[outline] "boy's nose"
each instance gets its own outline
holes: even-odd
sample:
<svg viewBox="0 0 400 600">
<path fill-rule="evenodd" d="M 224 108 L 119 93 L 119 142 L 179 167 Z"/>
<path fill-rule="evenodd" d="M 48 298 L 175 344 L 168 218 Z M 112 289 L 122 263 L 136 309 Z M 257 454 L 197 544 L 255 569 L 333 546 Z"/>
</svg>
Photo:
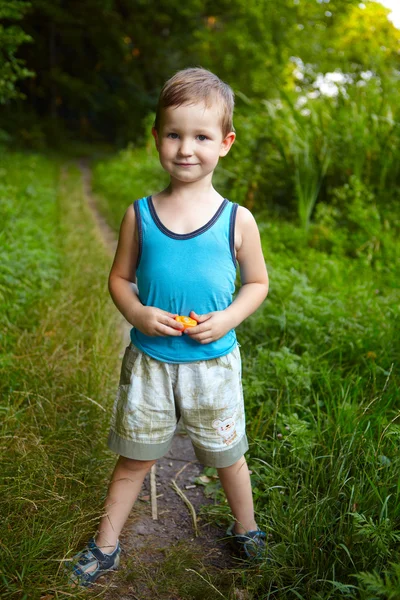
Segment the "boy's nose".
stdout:
<svg viewBox="0 0 400 600">
<path fill-rule="evenodd" d="M 192 144 L 190 140 L 186 139 L 182 139 L 179 148 L 179 154 L 182 156 L 190 156 L 193 152 Z"/>
</svg>

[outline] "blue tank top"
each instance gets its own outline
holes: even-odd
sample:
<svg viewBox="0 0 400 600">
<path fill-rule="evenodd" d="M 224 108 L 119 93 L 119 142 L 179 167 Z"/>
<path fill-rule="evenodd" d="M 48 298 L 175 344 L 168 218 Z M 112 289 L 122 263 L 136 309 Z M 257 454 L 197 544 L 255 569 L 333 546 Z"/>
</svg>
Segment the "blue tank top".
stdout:
<svg viewBox="0 0 400 600">
<path fill-rule="evenodd" d="M 234 233 L 236 214 L 238 206 L 225 199 L 209 222 L 193 232 L 186 234 L 177 234 L 167 229 L 159 220 L 151 196 L 135 201 L 134 206 L 138 231 L 139 249 L 136 271 L 139 297 L 143 305 L 157 307 L 175 314 L 187 316 L 193 309 L 198 315 L 226 309 L 231 303 L 235 288 L 236 270 L 236 261 L 234 249 Z M 132 327 L 131 334 L 131 342 L 139 349 L 157 360 L 170 363 L 185 363 L 215 358 L 228 354 L 237 346 L 236 334 L 233 329 L 217 341 L 202 345 L 185 334 L 181 336 L 151 337 Z"/>
</svg>

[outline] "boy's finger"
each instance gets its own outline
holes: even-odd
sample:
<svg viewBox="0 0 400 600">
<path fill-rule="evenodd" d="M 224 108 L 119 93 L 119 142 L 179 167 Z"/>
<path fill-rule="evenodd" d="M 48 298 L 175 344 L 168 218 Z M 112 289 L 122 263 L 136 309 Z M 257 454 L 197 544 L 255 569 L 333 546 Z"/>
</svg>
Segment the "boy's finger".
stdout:
<svg viewBox="0 0 400 600">
<path fill-rule="evenodd" d="M 209 326 L 205 325 L 200 324 L 194 327 L 190 327 L 185 329 L 184 333 L 193 337 L 197 336 L 207 331 L 208 327 Z"/>
<path fill-rule="evenodd" d="M 178 317 L 177 313 L 173 313 L 166 311 L 161 311 L 163 312 L 168 316 L 172 318 L 173 320 L 177 315 Z"/>
<path fill-rule="evenodd" d="M 182 335 L 182 331 L 178 329 L 176 329 L 167 325 L 162 325 L 162 331 L 163 335 L 177 336 L 181 336 Z"/>
<path fill-rule="evenodd" d="M 197 341 L 201 341 L 209 337 L 210 337 L 210 332 L 207 330 L 201 330 L 196 334 L 191 337 L 194 337 Z"/>
<path fill-rule="evenodd" d="M 184 325 L 173 318 L 170 318 L 166 321 L 166 325 L 180 331 L 184 328 Z"/>
<path fill-rule="evenodd" d="M 208 336 L 208 334 L 205 336 L 201 336 L 197 335 L 195 336 L 191 336 L 192 340 L 193 339 L 200 344 L 205 344 L 209 343 L 213 341 L 213 338 Z"/>
<path fill-rule="evenodd" d="M 203 315 L 199 315 L 194 311 L 192 310 L 190 313 L 190 317 L 194 319 L 199 323 L 201 323 L 209 319 L 211 315 L 210 313 L 205 314 Z"/>
</svg>

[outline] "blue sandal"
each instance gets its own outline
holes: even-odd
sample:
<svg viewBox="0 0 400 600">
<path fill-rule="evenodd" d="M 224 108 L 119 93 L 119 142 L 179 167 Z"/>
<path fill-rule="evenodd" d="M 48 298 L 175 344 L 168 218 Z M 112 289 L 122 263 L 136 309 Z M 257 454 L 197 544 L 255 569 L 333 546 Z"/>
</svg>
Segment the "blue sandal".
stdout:
<svg viewBox="0 0 400 600">
<path fill-rule="evenodd" d="M 121 548 L 118 542 L 114 551 L 110 554 L 103 553 L 101 549 L 97 547 L 94 538 L 90 539 L 86 548 L 74 556 L 71 561 L 66 561 L 66 567 L 70 572 L 69 580 L 72 584 L 84 587 L 89 587 L 102 575 L 106 573 L 117 569 L 119 565 L 120 559 Z M 92 572 L 86 572 L 94 564 L 96 568 Z"/>
<path fill-rule="evenodd" d="M 263 559 L 265 551 L 265 545 L 266 533 L 258 529 L 254 531 L 248 531 L 243 534 L 238 534 L 234 533 L 235 521 L 229 527 L 226 534 L 237 554 L 242 558 L 249 561 L 259 561 Z"/>
</svg>

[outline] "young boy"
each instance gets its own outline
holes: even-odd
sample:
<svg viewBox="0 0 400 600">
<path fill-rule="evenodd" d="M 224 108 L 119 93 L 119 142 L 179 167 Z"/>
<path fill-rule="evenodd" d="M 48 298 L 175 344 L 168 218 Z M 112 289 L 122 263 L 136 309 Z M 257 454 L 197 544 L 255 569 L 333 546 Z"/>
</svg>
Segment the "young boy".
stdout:
<svg viewBox="0 0 400 600">
<path fill-rule="evenodd" d="M 255 521 L 250 478 L 244 454 L 248 450 L 241 383 L 241 368 L 235 328 L 261 305 L 268 292 L 268 278 L 256 223 L 249 211 L 224 199 L 212 186 L 212 177 L 220 157 L 226 156 L 235 140 L 232 121 L 234 98 L 231 88 L 212 73 L 200 68 L 190 68 L 179 72 L 166 83 L 160 96 L 153 133 L 161 164 L 171 177 L 168 187 L 154 196 L 140 199 L 127 209 L 121 225 L 118 245 L 109 278 L 109 291 L 118 309 L 132 326 L 130 346 L 125 351 L 108 444 L 119 456 L 111 481 L 97 536 L 74 559 L 73 582 L 88 586 L 104 572 L 118 568 L 120 554 L 119 535 L 139 493 L 144 479 L 153 464 L 168 451 L 179 415 L 183 421 L 199 461 L 216 468 L 235 520 L 227 533 L 247 558 L 259 555 L 265 544 L 265 533 L 259 530 Z M 233 301 L 237 262 L 240 268 L 241 288 Z M 174 318 L 179 315 L 193 318 L 195 326 L 188 327 Z M 136 280 L 139 286 L 136 294 L 132 284 Z"/>
</svg>

